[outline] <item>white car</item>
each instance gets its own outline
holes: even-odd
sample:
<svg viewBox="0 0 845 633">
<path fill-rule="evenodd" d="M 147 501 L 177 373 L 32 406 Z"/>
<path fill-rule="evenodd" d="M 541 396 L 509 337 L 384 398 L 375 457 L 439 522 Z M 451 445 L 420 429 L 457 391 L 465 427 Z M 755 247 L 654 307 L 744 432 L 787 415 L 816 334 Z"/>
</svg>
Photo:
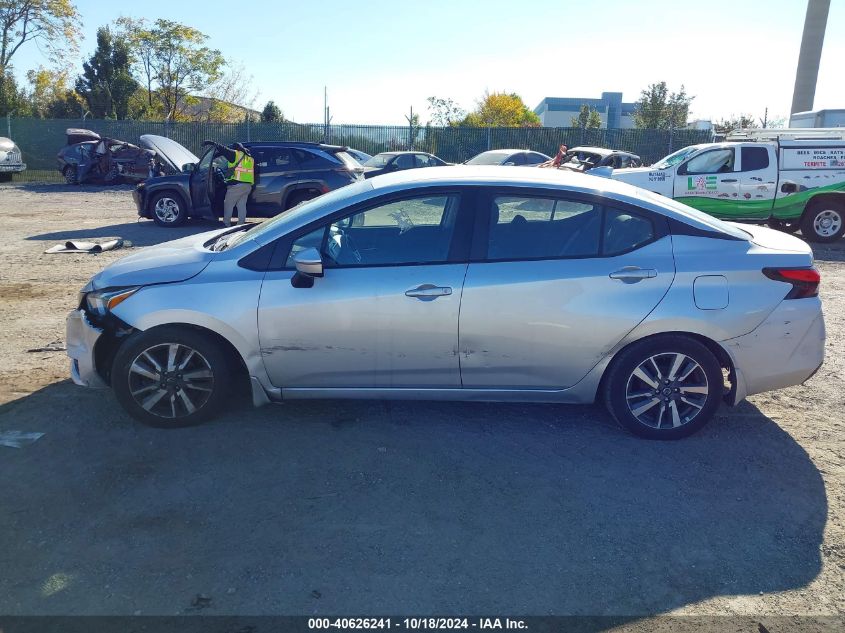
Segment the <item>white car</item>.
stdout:
<svg viewBox="0 0 845 633">
<path fill-rule="evenodd" d="M 6 137 L 0 137 L 0 181 L 9 181 L 14 173 L 21 173 L 26 169 L 26 165 L 22 160 L 22 153 L 16 144 L 10 139 Z"/>
</svg>

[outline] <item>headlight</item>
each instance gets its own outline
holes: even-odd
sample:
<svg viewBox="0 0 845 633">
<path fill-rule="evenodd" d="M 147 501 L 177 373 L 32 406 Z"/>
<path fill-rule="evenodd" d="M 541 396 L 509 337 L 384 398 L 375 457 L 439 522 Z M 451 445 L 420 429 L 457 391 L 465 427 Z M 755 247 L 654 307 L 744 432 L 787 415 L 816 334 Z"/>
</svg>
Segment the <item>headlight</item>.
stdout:
<svg viewBox="0 0 845 633">
<path fill-rule="evenodd" d="M 122 302 L 140 289 L 137 286 L 132 288 L 125 288 L 90 292 L 84 295 L 85 305 L 90 312 L 100 316 L 104 316 Z"/>
</svg>

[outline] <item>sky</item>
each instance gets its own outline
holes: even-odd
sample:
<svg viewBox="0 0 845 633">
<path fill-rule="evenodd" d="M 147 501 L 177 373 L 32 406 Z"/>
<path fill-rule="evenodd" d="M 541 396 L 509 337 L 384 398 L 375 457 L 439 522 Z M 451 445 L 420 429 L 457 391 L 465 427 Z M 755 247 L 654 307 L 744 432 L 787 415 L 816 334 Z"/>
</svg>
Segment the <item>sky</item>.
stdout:
<svg viewBox="0 0 845 633">
<path fill-rule="evenodd" d="M 94 51 L 96 29 L 122 15 L 175 20 L 193 26 L 209 36 L 209 45 L 220 50 L 232 64 L 244 64 L 258 94 L 254 107 L 258 109 L 272 99 L 289 119 L 302 123 L 323 121 L 323 92 L 326 85 L 333 123 L 403 124 L 411 107 L 428 121 L 427 96 L 449 97 L 470 111 L 485 92 L 517 92 L 532 110 L 545 97 L 599 98 L 602 91 L 623 92 L 624 101 L 634 101 L 648 84 L 664 80 L 674 91 L 683 84 L 692 96 L 691 118 L 716 120 L 741 113 L 762 117 L 766 107 L 770 118 L 788 117 L 807 0 L 532 0 L 426 0 L 422 2 L 371 0 L 251 1 L 244 3 L 216 0 L 145 0 L 140 3 L 120 3 L 109 0 L 75 0 L 84 22 L 79 64 Z M 845 108 L 845 90 L 841 60 L 845 59 L 845 0 L 832 0 L 815 98 L 815 108 Z M 23 77 L 27 69 L 52 63 L 31 43 L 14 58 L 15 73 Z"/>
</svg>

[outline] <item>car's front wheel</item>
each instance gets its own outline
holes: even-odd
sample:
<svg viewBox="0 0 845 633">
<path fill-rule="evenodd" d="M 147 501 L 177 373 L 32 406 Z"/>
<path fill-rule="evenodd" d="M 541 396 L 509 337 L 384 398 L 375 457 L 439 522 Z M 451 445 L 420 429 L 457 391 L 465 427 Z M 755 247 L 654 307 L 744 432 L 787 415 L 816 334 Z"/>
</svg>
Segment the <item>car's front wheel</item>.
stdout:
<svg viewBox="0 0 845 633">
<path fill-rule="evenodd" d="M 646 339 L 633 344 L 621 352 L 611 364 L 605 384 L 605 402 L 612 416 L 624 427 L 637 435 L 652 439 L 678 439 L 696 432 L 710 420 L 718 408 L 723 394 L 724 383 L 719 362 L 708 348 L 692 338 L 678 335 L 668 335 Z"/>
<path fill-rule="evenodd" d="M 153 196 L 150 205 L 153 219 L 157 225 L 164 227 L 174 227 L 182 225 L 187 219 L 187 211 L 181 197 L 171 192 L 162 192 Z"/>
<path fill-rule="evenodd" d="M 210 336 L 186 327 L 164 326 L 134 335 L 118 350 L 113 363 L 111 378 L 112 387 L 119 402 L 130 415 L 147 425 L 162 428 L 175 428 L 195 425 L 205 421 L 218 413 L 225 404 L 231 381 L 231 373 L 225 352 Z"/>
</svg>

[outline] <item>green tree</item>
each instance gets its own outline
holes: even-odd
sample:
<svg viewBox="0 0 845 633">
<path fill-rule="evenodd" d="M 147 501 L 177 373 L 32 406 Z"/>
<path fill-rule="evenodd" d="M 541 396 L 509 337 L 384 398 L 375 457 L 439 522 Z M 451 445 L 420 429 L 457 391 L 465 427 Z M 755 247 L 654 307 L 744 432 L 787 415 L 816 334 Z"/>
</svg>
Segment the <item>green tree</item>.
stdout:
<svg viewBox="0 0 845 633">
<path fill-rule="evenodd" d="M 756 122 L 753 116 L 749 115 L 739 115 L 726 118 L 714 123 L 714 131 L 718 134 L 726 134 L 736 129 L 753 128 L 759 127 Z"/>
<path fill-rule="evenodd" d="M 25 116 L 31 116 L 31 110 L 25 93 L 18 86 L 14 76 L 9 70 L 0 77 L 0 115 Z"/>
<path fill-rule="evenodd" d="M 430 119 L 429 123 L 434 126 L 447 127 L 455 124 L 462 120 L 467 114 L 458 104 L 451 99 L 432 96 L 427 99 L 429 104 L 428 109 L 430 113 Z"/>
<path fill-rule="evenodd" d="M 80 30 L 80 20 L 78 11 L 71 0 L 0 0 L 0 115 L 19 112 L 21 106 L 20 101 L 21 93 L 11 74 L 11 63 L 16 53 L 27 43 L 34 42 L 55 59 L 66 57 L 68 52 L 76 53 Z"/>
<path fill-rule="evenodd" d="M 643 90 L 635 106 L 634 121 L 636 127 L 642 129 L 666 129 L 686 126 L 688 118 L 690 105 L 694 97 L 687 95 L 683 84 L 678 92 L 669 92 L 666 82 L 662 81 L 655 84 L 651 84 L 647 89 Z"/>
<path fill-rule="evenodd" d="M 571 126 L 583 129 L 600 129 L 602 124 L 600 113 L 594 108 L 590 107 L 585 104 L 582 104 L 579 111 L 579 114 L 571 119 Z"/>
<path fill-rule="evenodd" d="M 40 66 L 27 72 L 27 78 L 29 85 L 28 99 L 33 117 L 41 118 L 65 118 L 78 117 L 85 111 L 82 105 L 82 101 L 78 94 L 68 86 L 69 74 L 67 69 L 50 69 Z"/>
<path fill-rule="evenodd" d="M 485 93 L 474 111 L 470 113 L 461 121 L 460 125 L 471 127 L 538 127 L 540 123 L 539 117 L 527 107 L 519 95 L 512 93 Z"/>
<path fill-rule="evenodd" d="M 129 47 L 128 42 L 120 37 L 115 37 L 108 27 L 100 27 L 97 32 L 97 47 L 89 61 L 83 64 L 83 75 L 76 81 L 76 90 L 83 97 L 92 116 L 96 118 L 107 118 L 126 119 L 129 111 L 129 100 L 139 87 L 138 82 L 131 76 Z"/>
<path fill-rule="evenodd" d="M 283 115 L 281 109 L 271 100 L 267 102 L 262 111 L 260 119 L 262 122 L 273 123 L 283 122 Z"/>
<path fill-rule="evenodd" d="M 208 36 L 196 29 L 170 20 L 157 19 L 151 32 L 153 39 L 152 69 L 158 87 L 157 92 L 167 118 L 176 119 L 181 115 L 180 109 L 187 95 L 201 91 L 218 80 L 221 75 L 225 61 L 220 51 L 205 46 Z"/>
<path fill-rule="evenodd" d="M 153 85 L 155 81 L 155 73 L 154 64 L 156 39 L 149 22 L 143 18 L 124 17 L 117 18 L 114 24 L 117 36 L 127 42 L 130 61 L 135 72 L 141 79 L 146 91 L 147 109 L 151 111 L 155 108 L 153 100 L 154 94 Z M 134 109 L 137 111 L 141 104 L 136 104 Z"/>
</svg>

